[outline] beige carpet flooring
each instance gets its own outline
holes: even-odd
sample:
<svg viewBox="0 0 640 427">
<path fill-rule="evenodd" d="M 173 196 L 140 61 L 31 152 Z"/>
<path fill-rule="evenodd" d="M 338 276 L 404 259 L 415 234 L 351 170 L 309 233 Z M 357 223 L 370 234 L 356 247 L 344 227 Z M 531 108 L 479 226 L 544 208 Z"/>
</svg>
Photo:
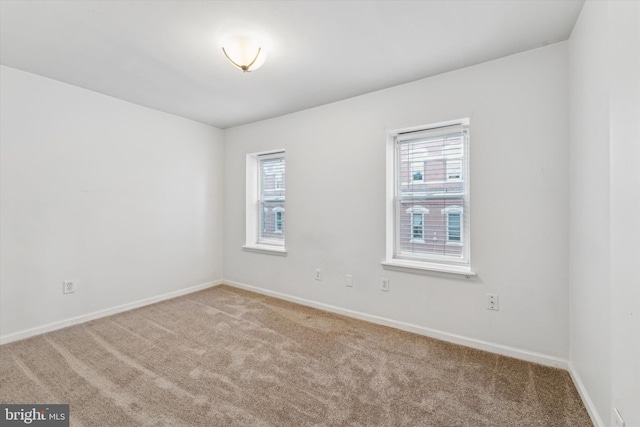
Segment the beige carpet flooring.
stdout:
<svg viewBox="0 0 640 427">
<path fill-rule="evenodd" d="M 313 309 L 226 286 L 219 286 L 171 300 L 9 344 L 0 347 L 0 403 L 70 403 L 71 426 L 474 426 L 591 426 L 588 415 L 567 372 L 455 345 Z"/>
</svg>

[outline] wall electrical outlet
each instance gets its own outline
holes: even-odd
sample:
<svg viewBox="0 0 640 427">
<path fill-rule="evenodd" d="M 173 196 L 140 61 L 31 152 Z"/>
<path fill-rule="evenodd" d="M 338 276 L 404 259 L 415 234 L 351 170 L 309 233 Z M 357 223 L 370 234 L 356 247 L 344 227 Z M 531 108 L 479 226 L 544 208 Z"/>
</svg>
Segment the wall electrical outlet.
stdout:
<svg viewBox="0 0 640 427">
<path fill-rule="evenodd" d="M 315 271 L 315 280 L 321 281 L 322 279 L 322 272 L 320 268 L 316 268 Z"/>
<path fill-rule="evenodd" d="M 498 295 L 496 294 L 486 294 L 486 298 L 487 308 L 489 310 L 499 311 L 499 306 Z"/>
<path fill-rule="evenodd" d="M 381 278 L 381 291 L 388 292 L 389 292 L 389 279 L 387 278 Z"/>
<path fill-rule="evenodd" d="M 345 279 L 345 283 L 347 287 L 353 287 L 353 276 L 351 274 L 347 274 Z"/>
<path fill-rule="evenodd" d="M 75 293 L 76 289 L 76 285 L 74 281 L 68 280 L 64 281 L 63 282 L 63 294 Z"/>
</svg>

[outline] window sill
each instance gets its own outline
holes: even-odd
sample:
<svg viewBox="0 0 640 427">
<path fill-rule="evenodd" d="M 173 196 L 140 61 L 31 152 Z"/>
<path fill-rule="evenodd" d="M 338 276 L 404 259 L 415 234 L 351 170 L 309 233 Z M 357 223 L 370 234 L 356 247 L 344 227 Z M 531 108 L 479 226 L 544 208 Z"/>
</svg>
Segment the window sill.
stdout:
<svg viewBox="0 0 640 427">
<path fill-rule="evenodd" d="M 468 279 L 476 276 L 469 266 L 458 266 L 406 260 L 393 259 L 384 261 L 381 263 L 384 269 L 397 270 L 420 274 L 437 274 L 459 276 L 464 276 Z"/>
<path fill-rule="evenodd" d="M 262 253 L 272 255 L 283 256 L 287 256 L 287 252 L 285 248 L 276 246 L 255 244 L 253 245 L 246 245 L 242 246 L 242 250 L 251 252 Z"/>
</svg>

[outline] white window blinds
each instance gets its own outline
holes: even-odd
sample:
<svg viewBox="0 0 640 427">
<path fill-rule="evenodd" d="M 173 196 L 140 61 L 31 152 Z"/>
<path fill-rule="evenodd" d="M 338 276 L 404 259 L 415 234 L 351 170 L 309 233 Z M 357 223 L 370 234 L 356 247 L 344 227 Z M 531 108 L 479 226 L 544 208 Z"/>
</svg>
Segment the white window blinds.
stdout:
<svg viewBox="0 0 640 427">
<path fill-rule="evenodd" d="M 469 255 L 468 158 L 468 127 L 462 124 L 396 134 L 395 140 L 395 245 L 395 257 L 410 259 L 457 264 L 468 264 Z"/>
<path fill-rule="evenodd" d="M 258 243 L 263 244 L 280 245 L 284 245 L 285 237 L 285 160 L 284 153 L 272 153 L 267 155 L 260 155 L 258 158 L 258 177 L 259 181 L 258 190 L 258 212 L 259 224 Z"/>
</svg>

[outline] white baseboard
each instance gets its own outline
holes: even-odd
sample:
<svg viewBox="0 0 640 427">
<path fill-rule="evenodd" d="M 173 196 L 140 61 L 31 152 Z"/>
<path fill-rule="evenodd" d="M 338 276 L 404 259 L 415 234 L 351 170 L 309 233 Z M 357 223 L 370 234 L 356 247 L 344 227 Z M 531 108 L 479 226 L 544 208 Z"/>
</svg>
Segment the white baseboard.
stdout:
<svg viewBox="0 0 640 427">
<path fill-rule="evenodd" d="M 296 303 L 330 312 L 382 325 L 481 350 L 547 366 L 563 369 L 568 371 L 589 414 L 593 423 L 597 427 L 605 427 L 579 375 L 570 362 L 564 359 L 467 337 L 386 318 L 293 296 L 230 280 L 217 280 L 133 302 L 37 327 L 6 335 L 0 337 L 0 345 L 104 317 L 141 307 L 223 284 Z"/>
<path fill-rule="evenodd" d="M 568 370 L 569 365 L 567 360 L 560 358 L 476 339 L 433 329 L 390 319 L 357 311 L 330 305 L 261 288 L 230 280 L 224 280 L 223 283 L 228 285 L 281 299 L 330 312 L 402 330 L 477 349 L 547 366 Z"/>
<path fill-rule="evenodd" d="M 582 400 L 593 423 L 597 427 L 606 427 L 587 391 L 578 373 L 573 366 L 570 361 L 568 370 L 570 375 L 577 390 Z"/>
<path fill-rule="evenodd" d="M 166 300 L 222 284 L 223 280 L 219 280 L 210 282 L 171 292 L 137 301 L 75 317 L 55 322 L 2 336 L 0 336 L 0 345 L 3 344 L 27 338 L 44 333 L 60 329 L 92 320 L 108 316 Z"/>
</svg>

